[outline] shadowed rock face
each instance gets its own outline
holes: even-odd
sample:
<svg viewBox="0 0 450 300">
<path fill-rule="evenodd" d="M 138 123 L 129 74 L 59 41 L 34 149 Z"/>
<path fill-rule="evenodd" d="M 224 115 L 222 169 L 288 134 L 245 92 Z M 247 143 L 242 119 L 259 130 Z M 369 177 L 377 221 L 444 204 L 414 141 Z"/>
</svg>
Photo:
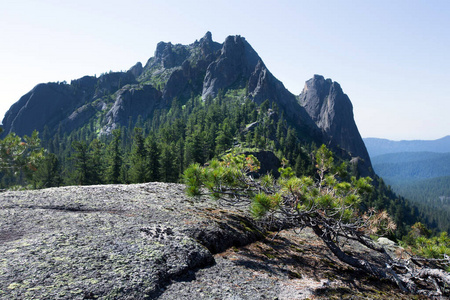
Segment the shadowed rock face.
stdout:
<svg viewBox="0 0 450 300">
<path fill-rule="evenodd" d="M 369 174 L 366 169 L 371 166 L 370 159 L 368 153 L 354 121 L 352 104 L 349 98 L 342 90 L 338 83 L 319 75 L 314 75 L 314 77 L 306 82 L 303 90 L 299 97 L 299 101 L 316 125 L 322 131 L 326 144 L 335 147 L 337 146 L 347 151 L 351 157 L 358 157 L 363 160 L 358 161 L 359 165 L 365 164 L 366 167 L 361 169 L 366 177 Z"/>
<path fill-rule="evenodd" d="M 202 98 L 204 99 L 208 96 L 215 97 L 220 89 L 226 89 L 232 86 L 243 87 L 255 68 L 260 59 L 258 55 L 248 43 L 245 39 L 239 36 L 229 36 L 226 39 L 222 47 L 221 53 L 217 60 L 209 65 L 207 71 L 203 84 L 203 89 Z"/>
<path fill-rule="evenodd" d="M 77 80 L 73 80 L 71 84 L 63 83 L 53 83 L 39 84 L 12 106 L 5 115 L 3 122 L 3 127 L 6 134 L 14 132 L 20 136 L 29 135 L 35 130 L 42 132 L 45 126 L 55 131 L 61 125 L 63 131 L 69 131 L 84 125 L 89 122 L 90 118 L 94 117 L 97 110 L 102 110 L 102 106 L 98 106 L 92 102 L 104 96 L 115 92 L 121 87 L 128 84 L 136 83 L 134 76 L 130 73 L 119 72 L 104 74 L 98 78 L 86 76 Z M 86 103 L 94 108 L 95 112 L 85 113 L 90 109 L 87 109 Z M 81 115 L 80 112 L 86 112 Z"/>
<path fill-rule="evenodd" d="M 117 94 L 117 99 L 112 107 L 106 115 L 107 123 L 102 133 L 111 133 L 115 128 L 117 124 L 126 124 L 130 117 L 135 121 L 139 115 L 143 118 L 148 117 L 156 108 L 161 107 L 161 93 L 150 85 L 143 85 L 142 87 L 138 87 L 121 89 Z"/>
<path fill-rule="evenodd" d="M 3 125 L 6 133 L 14 132 L 20 136 L 25 135 L 30 135 L 34 129 L 41 131 L 45 125 L 52 126 L 57 126 L 60 120 L 60 115 L 71 113 L 79 105 L 81 100 L 73 94 L 70 87 L 64 84 L 49 83 L 47 84 L 39 84 L 28 93 L 26 94 L 8 110 L 3 121 Z"/>
</svg>

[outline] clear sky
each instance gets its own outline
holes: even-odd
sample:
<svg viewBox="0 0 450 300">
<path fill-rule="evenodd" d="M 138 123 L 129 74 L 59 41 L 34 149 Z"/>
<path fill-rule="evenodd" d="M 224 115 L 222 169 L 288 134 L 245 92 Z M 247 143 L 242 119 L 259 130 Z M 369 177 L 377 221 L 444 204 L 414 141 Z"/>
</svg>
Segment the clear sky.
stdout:
<svg viewBox="0 0 450 300">
<path fill-rule="evenodd" d="M 189 44 L 202 37 L 207 31 L 211 31 L 215 41 L 222 43 L 227 36 L 238 34 L 245 37 L 262 58 L 268 68 L 294 94 L 300 94 L 305 81 L 317 73 L 338 82 L 353 103 L 355 119 L 362 136 L 395 139 L 436 139 L 450 134 L 450 94 L 448 90 L 450 79 L 450 1 L 409 0 L 405 1 L 341 1 L 261 0 L 257 1 L 235 0 L 218 1 L 132 0 L 124 1 L 110 0 L 106 1 L 88 0 L 67 1 L 53 0 L 2 0 L 0 6 L 0 119 L 10 106 L 37 84 L 43 82 L 69 81 L 87 75 L 99 75 L 104 72 L 126 70 L 140 60 L 143 64 L 153 55 L 159 41 Z"/>
</svg>

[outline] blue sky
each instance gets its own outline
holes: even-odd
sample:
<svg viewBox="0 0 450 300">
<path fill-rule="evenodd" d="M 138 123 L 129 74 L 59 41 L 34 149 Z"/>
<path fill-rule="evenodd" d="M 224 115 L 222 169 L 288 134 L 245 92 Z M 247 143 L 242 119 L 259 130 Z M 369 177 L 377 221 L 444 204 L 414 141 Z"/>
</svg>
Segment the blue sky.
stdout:
<svg viewBox="0 0 450 300">
<path fill-rule="evenodd" d="M 104 72 L 126 70 L 140 60 L 143 64 L 152 56 L 159 41 L 189 44 L 202 37 L 207 31 L 211 31 L 215 41 L 223 42 L 226 36 L 238 34 L 245 37 L 259 54 L 269 69 L 294 94 L 300 94 L 305 81 L 317 73 L 338 82 L 353 103 L 355 119 L 362 136 L 395 139 L 436 139 L 450 134 L 450 94 L 447 89 L 450 79 L 450 1 L 244 1 L 175 1 L 113 0 L 105 1 L 85 0 L 69 1 L 47 0 L 3 0 L 0 5 L 0 116 L 4 114 L 9 107 L 38 83 L 44 82 L 69 81 L 87 75 L 99 75 Z"/>
</svg>

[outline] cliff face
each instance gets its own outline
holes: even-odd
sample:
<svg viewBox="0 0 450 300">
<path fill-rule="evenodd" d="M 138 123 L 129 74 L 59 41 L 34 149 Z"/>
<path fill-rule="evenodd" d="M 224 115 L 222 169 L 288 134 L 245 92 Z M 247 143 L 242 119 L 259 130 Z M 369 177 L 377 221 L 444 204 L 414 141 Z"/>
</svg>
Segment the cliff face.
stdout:
<svg viewBox="0 0 450 300">
<path fill-rule="evenodd" d="M 371 166 L 370 159 L 366 148 L 357 128 L 353 115 L 353 106 L 348 96 L 343 91 L 338 83 L 319 75 L 315 75 L 312 79 L 306 81 L 305 86 L 302 92 L 299 96 L 299 102 L 305 109 L 318 128 L 322 131 L 325 143 L 334 147 L 339 147 L 347 151 L 350 156 L 355 158 L 360 157 L 359 165 Z M 370 175 L 366 171 L 362 168 L 364 175 Z"/>
<path fill-rule="evenodd" d="M 41 84 L 25 95 L 8 111 L 3 122 L 5 133 L 14 132 L 20 135 L 30 135 L 33 130 L 43 131 L 45 126 L 54 131 L 58 128 L 68 133 L 87 124 L 100 124 L 99 132 L 107 134 L 119 126 L 128 126 L 129 122 L 136 122 L 139 115 L 144 120 L 152 117 L 154 110 L 169 108 L 175 98 L 182 103 L 193 97 L 200 96 L 204 99 L 217 96 L 218 92 L 233 89 L 246 89 L 248 98 L 259 104 L 267 100 L 276 104 L 280 108 L 288 122 L 295 126 L 300 138 L 308 142 L 324 143 L 339 153 L 344 153 L 346 158 L 359 157 L 359 161 L 365 163 L 365 169 L 370 168 L 370 160 L 353 119 L 353 112 L 351 102 L 336 82 L 317 76 L 306 82 L 305 89 L 298 98 L 287 90 L 284 86 L 267 68 L 257 53 L 242 36 L 228 36 L 222 45 L 213 41 L 209 31 L 203 38 L 189 45 L 184 45 L 161 42 L 157 45 L 155 53 L 144 66 L 139 62 L 126 72 L 105 73 L 98 78 L 87 76 L 69 83 L 55 83 Z"/>
<path fill-rule="evenodd" d="M 61 115 L 65 115 L 71 113 L 79 105 L 81 100 L 73 94 L 70 87 L 66 85 L 62 85 L 54 83 L 39 84 L 28 93 L 21 97 L 19 101 L 14 104 L 6 114 L 3 123 L 6 133 L 14 132 L 21 136 L 25 134 L 30 135 L 34 129 L 41 131 L 45 125 L 52 126 L 57 126 L 61 120 Z"/>
<path fill-rule="evenodd" d="M 260 59 L 257 53 L 252 48 L 245 39 L 239 36 L 228 36 L 222 47 L 220 55 L 217 59 L 208 66 L 207 72 L 203 82 L 203 88 L 202 97 L 205 98 L 208 96 L 215 97 L 220 89 L 226 89 L 232 86 L 240 87 L 245 84 L 247 80 L 255 69 L 256 66 Z"/>
<path fill-rule="evenodd" d="M 118 124 L 126 124 L 131 117 L 134 121 L 140 116 L 143 118 L 147 118 L 153 112 L 155 108 L 162 107 L 161 102 L 161 92 L 157 90 L 150 85 L 142 85 L 144 86 L 129 88 L 124 88 L 117 92 L 117 99 L 106 115 L 106 124 L 104 127 L 104 133 L 111 133 L 111 131 L 115 129 Z"/>
<path fill-rule="evenodd" d="M 61 126 L 63 131 L 69 132 L 88 123 L 97 113 L 105 110 L 110 95 L 114 93 L 121 87 L 125 85 L 135 84 L 136 80 L 131 72 L 118 72 L 101 75 L 99 78 L 88 76 L 72 81 L 71 84 L 63 83 L 55 83 L 39 84 L 12 106 L 5 115 L 3 122 L 3 127 L 6 133 L 14 132 L 20 136 L 25 135 L 29 135 L 35 130 L 42 132 L 46 126 L 51 130 L 55 130 Z"/>
</svg>

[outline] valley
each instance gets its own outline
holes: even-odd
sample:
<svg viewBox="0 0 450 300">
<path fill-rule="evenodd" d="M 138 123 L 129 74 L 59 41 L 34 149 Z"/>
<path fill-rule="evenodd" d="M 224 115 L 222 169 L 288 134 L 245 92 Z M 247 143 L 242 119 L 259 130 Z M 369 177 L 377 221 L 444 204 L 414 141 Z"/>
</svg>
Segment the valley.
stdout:
<svg viewBox="0 0 450 300">
<path fill-rule="evenodd" d="M 445 137 L 437 140 L 423 141 L 392 141 L 380 139 L 364 139 L 371 157 L 374 170 L 396 193 L 414 202 L 419 208 L 427 225 L 436 230 L 450 232 L 450 207 L 449 203 L 450 195 L 450 136 Z"/>
</svg>

